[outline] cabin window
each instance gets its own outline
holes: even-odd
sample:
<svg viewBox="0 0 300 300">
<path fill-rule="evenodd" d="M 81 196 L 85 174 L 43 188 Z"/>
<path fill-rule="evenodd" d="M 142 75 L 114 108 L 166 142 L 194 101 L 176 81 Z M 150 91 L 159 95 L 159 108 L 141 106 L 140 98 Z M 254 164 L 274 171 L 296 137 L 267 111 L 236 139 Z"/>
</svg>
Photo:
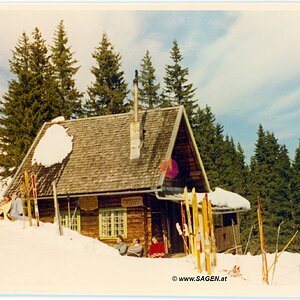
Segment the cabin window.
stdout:
<svg viewBox="0 0 300 300">
<path fill-rule="evenodd" d="M 127 238 L 127 212 L 126 208 L 110 208 L 108 209 L 100 209 L 99 212 L 99 229 L 100 239 L 107 239 L 116 238 L 116 236 L 120 235 L 124 238 Z"/>
<path fill-rule="evenodd" d="M 232 222 L 233 220 L 233 224 L 236 225 L 238 220 L 237 219 L 237 214 L 235 213 L 230 213 L 226 214 L 223 214 L 223 225 L 224 227 L 231 226 L 232 226 Z"/>
<path fill-rule="evenodd" d="M 71 211 L 70 214 L 67 210 L 63 210 L 61 211 L 60 212 L 61 222 L 62 226 L 63 226 L 72 230 L 80 232 L 80 227 L 81 229 L 80 222 L 80 211 L 77 210 L 74 216 L 74 211 Z M 56 218 L 54 218 L 54 223 L 56 220 Z"/>
</svg>

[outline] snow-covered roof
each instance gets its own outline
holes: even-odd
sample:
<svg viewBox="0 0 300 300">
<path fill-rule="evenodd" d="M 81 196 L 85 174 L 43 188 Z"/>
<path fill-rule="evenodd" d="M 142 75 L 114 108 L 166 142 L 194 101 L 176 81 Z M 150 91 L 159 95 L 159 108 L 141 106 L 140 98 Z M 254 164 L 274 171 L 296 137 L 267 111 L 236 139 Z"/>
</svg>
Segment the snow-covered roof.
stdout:
<svg viewBox="0 0 300 300">
<path fill-rule="evenodd" d="M 250 203 L 247 199 L 236 193 L 231 192 L 217 187 L 214 192 L 207 193 L 208 197 L 209 198 L 207 199 L 211 201 L 212 206 L 223 208 L 223 207 L 227 208 L 236 209 L 244 209 L 249 210 L 250 208 Z M 205 193 L 197 193 L 198 202 L 201 202 L 205 196 Z"/>
<path fill-rule="evenodd" d="M 228 210 L 233 211 L 241 211 L 250 209 L 250 203 L 247 199 L 236 193 L 231 192 L 218 187 L 214 191 L 207 193 L 209 202 L 210 200 L 214 211 L 222 210 L 224 211 Z M 169 193 L 165 190 L 164 195 L 161 199 L 178 201 L 182 201 L 184 198 L 184 193 Z M 196 193 L 198 202 L 201 208 L 201 203 L 204 197 L 205 197 L 205 193 Z M 192 198 L 192 193 L 188 193 L 189 198 L 190 202 Z"/>
<path fill-rule="evenodd" d="M 44 135 L 39 142 L 34 152 L 32 159 L 32 164 L 33 166 L 36 162 L 38 165 L 42 165 L 46 167 L 49 167 L 57 163 L 61 163 L 67 156 L 72 150 L 72 143 L 73 137 L 67 133 L 67 129 L 60 125 L 54 124 L 49 127 L 46 131 Z"/>
</svg>

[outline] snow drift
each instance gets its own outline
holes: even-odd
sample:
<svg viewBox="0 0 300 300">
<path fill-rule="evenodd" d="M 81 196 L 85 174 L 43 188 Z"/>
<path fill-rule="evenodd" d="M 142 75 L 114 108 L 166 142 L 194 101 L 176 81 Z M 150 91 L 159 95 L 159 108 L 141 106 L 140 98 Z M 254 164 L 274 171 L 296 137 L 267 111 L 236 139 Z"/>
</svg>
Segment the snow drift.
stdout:
<svg viewBox="0 0 300 300">
<path fill-rule="evenodd" d="M 218 265 L 213 270 L 213 275 L 228 276 L 227 282 L 183 282 L 171 280 L 175 276 L 189 276 L 206 275 L 206 273 L 199 274 L 195 270 L 194 261 L 192 257 L 156 259 L 128 257 L 120 257 L 116 250 L 97 240 L 79 234 L 64 228 L 64 236 L 59 236 L 56 225 L 42 222 L 40 227 L 29 227 L 27 222 L 24 229 L 22 220 L 13 222 L 0 220 L 0 263 L 1 267 L 0 294 L 39 294 L 56 295 L 60 294 L 101 295 L 143 295 L 194 296 L 218 296 L 222 295 L 231 296 L 299 296 L 300 268 L 300 254 L 284 253 L 277 263 L 273 286 L 266 286 L 262 283 L 261 266 L 261 256 L 240 256 L 228 254 L 217 254 Z M 232 269 L 234 265 L 240 265 L 242 277 L 230 277 L 227 272 Z M 269 265 L 273 260 L 275 254 L 268 254 Z M 202 265 L 205 260 L 202 256 Z"/>
</svg>

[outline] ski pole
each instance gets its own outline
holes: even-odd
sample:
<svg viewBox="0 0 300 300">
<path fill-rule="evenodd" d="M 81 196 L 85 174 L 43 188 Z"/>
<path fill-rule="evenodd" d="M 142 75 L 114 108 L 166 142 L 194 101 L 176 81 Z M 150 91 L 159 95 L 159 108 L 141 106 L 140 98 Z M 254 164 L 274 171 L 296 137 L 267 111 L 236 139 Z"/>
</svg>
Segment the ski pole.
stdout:
<svg viewBox="0 0 300 300">
<path fill-rule="evenodd" d="M 244 252 L 244 255 L 246 255 L 246 252 L 250 241 L 251 235 L 252 237 L 252 233 L 254 226 L 254 222 L 251 227 L 247 242 Z"/>
<path fill-rule="evenodd" d="M 277 261 L 280 256 L 286 249 L 294 239 L 296 236 L 298 232 L 298 229 L 293 236 L 287 244 L 279 254 L 277 257 Z M 270 270 L 274 267 L 275 261 L 274 261 L 270 267 L 268 271 L 270 272 Z"/>
<path fill-rule="evenodd" d="M 278 246 L 279 238 L 280 230 L 281 226 L 284 221 L 283 221 L 279 224 L 277 232 L 276 246 L 275 257 L 274 262 L 274 266 L 272 274 L 271 285 L 273 284 L 273 280 L 275 271 L 276 264 L 278 259 L 277 257 L 278 253 Z"/>
</svg>

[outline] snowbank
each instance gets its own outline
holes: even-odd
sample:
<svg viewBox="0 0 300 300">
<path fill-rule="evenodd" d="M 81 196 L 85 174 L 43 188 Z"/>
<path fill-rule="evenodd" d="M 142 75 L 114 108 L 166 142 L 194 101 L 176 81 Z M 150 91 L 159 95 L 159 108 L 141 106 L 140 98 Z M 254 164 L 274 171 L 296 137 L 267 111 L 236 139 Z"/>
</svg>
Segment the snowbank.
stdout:
<svg viewBox="0 0 300 300">
<path fill-rule="evenodd" d="M 218 265 L 213 270 L 213 275 L 227 276 L 227 282 L 182 282 L 178 280 L 180 276 L 189 276 L 206 275 L 206 273 L 199 274 L 195 270 L 193 257 L 187 257 L 168 259 L 159 259 L 120 257 L 116 250 L 95 239 L 82 236 L 75 232 L 64 229 L 64 236 L 59 236 L 57 226 L 49 223 L 41 223 L 40 227 L 29 227 L 27 222 L 24 229 L 22 220 L 13 222 L 0 220 L 0 259 L 1 271 L 0 294 L 39 294 L 56 295 L 60 294 L 83 295 L 129 295 L 192 296 L 229 296 L 233 297 L 244 296 L 299 296 L 300 268 L 300 254 L 285 253 L 279 258 L 272 287 L 262 284 L 261 265 L 261 256 L 240 256 L 228 254 L 217 254 Z M 228 271 L 232 269 L 234 265 L 240 265 L 242 277 L 228 277 Z M 274 254 L 268 254 L 269 266 L 274 258 Z M 204 267 L 204 259 L 202 255 L 202 267 Z M 176 275 L 177 280 L 173 280 Z"/>
<path fill-rule="evenodd" d="M 36 164 L 35 163 L 43 165 L 46 167 L 49 167 L 57 163 L 61 163 L 66 156 L 72 151 L 72 143 L 73 137 L 68 135 L 67 130 L 62 125 L 54 124 L 48 128 L 44 135 L 39 142 L 35 150 L 32 160 L 32 165 Z"/>
</svg>

